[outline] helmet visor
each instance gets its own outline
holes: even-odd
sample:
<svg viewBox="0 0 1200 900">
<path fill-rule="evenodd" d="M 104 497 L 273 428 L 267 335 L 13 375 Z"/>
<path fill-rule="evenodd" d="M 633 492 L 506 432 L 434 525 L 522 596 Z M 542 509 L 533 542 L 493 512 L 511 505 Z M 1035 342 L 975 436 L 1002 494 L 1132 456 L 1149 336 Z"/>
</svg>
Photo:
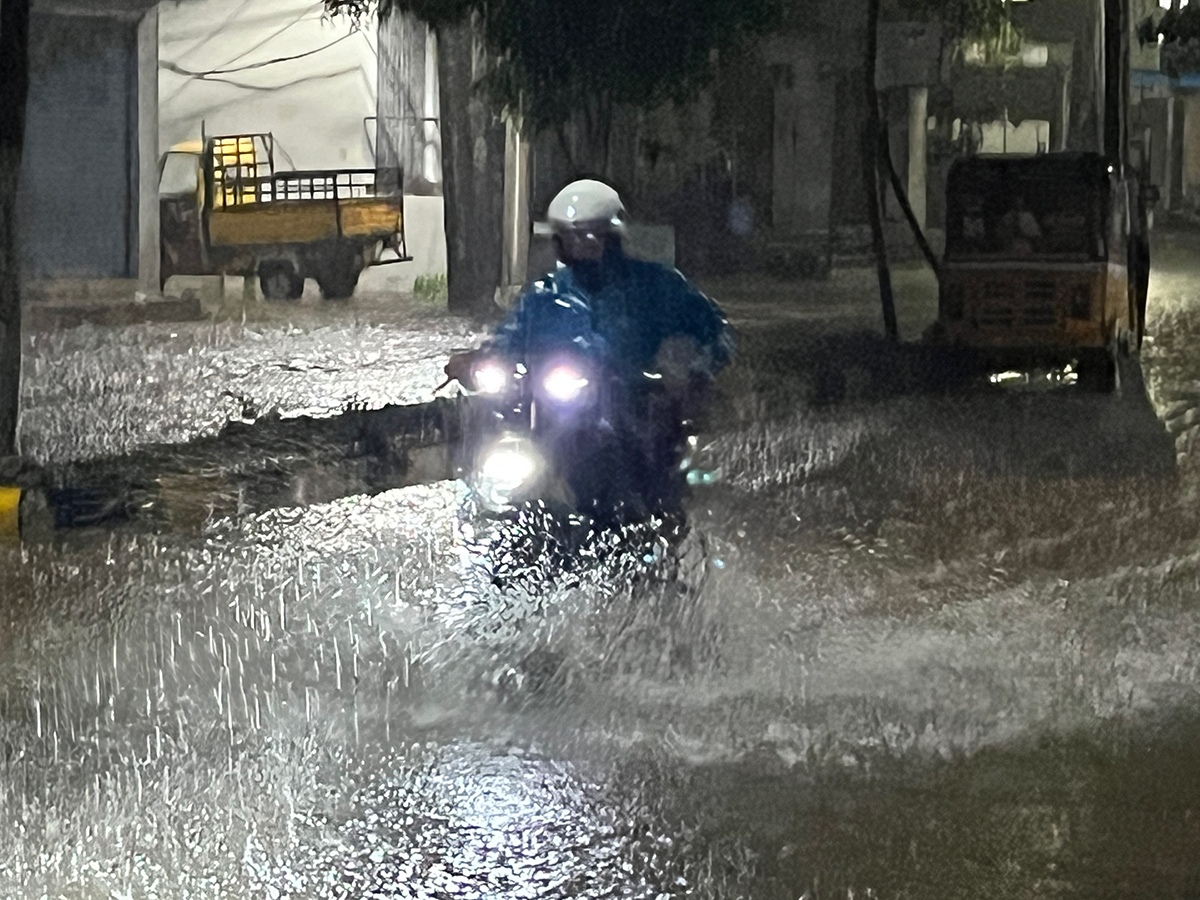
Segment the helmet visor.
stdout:
<svg viewBox="0 0 1200 900">
<path fill-rule="evenodd" d="M 603 257 L 611 229 L 600 229 L 594 230 L 576 227 L 555 229 L 562 254 L 567 260 L 597 260 Z"/>
</svg>

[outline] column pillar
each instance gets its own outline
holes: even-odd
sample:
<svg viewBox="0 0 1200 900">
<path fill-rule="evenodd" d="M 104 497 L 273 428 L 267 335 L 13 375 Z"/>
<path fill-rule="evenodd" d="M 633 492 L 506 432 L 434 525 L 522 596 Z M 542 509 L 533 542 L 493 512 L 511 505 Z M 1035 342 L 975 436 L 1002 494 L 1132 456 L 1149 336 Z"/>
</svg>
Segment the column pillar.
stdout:
<svg viewBox="0 0 1200 900">
<path fill-rule="evenodd" d="M 927 189 L 927 153 L 928 88 L 924 86 L 909 88 L 908 121 L 908 179 L 907 190 L 909 202 L 917 222 L 923 230 L 926 223 Z"/>
<path fill-rule="evenodd" d="M 1164 151 L 1163 183 L 1161 191 L 1162 206 L 1163 210 L 1169 210 L 1172 205 L 1174 177 L 1175 149 L 1175 96 L 1167 96 L 1166 105 L 1166 121 Z"/>
<path fill-rule="evenodd" d="M 1183 113 L 1182 134 L 1183 141 L 1182 154 L 1181 193 L 1183 197 L 1190 197 L 1196 187 L 1200 185 L 1200 97 L 1189 95 L 1182 98 Z"/>
<path fill-rule="evenodd" d="M 508 119 L 506 130 L 504 197 L 504 222 L 502 276 L 502 284 L 511 287 L 523 285 L 527 277 L 530 226 L 529 197 L 529 142 L 522 134 L 513 119 Z"/>
<path fill-rule="evenodd" d="M 153 295 L 160 293 L 160 253 L 158 189 L 159 185 L 159 123 L 158 68 L 159 14 L 156 6 L 148 10 L 139 22 L 137 30 L 137 107 L 138 163 L 138 280 L 141 292 Z"/>
<path fill-rule="evenodd" d="M 425 25 L 423 86 L 422 95 L 422 115 L 423 119 L 420 123 L 421 145 L 421 173 L 427 182 L 440 185 L 442 181 L 440 117 L 440 87 L 438 79 L 438 49 L 435 31 L 431 28 Z"/>
<path fill-rule="evenodd" d="M 1071 106 L 1071 79 L 1072 71 L 1070 67 L 1064 67 L 1061 77 L 1061 93 L 1058 114 L 1058 120 L 1052 126 L 1051 143 L 1055 151 L 1061 152 L 1067 150 L 1070 126 Z"/>
</svg>

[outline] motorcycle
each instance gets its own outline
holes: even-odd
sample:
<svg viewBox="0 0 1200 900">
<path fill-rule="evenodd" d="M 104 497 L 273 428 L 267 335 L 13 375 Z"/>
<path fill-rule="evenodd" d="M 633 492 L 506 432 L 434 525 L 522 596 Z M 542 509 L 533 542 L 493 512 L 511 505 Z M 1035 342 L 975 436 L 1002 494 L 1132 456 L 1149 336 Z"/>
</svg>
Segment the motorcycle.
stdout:
<svg viewBox="0 0 1200 900">
<path fill-rule="evenodd" d="M 496 515 L 535 503 L 547 508 L 605 520 L 639 518 L 678 507 L 686 479 L 688 448 L 696 443 L 686 422 L 687 392 L 665 390 L 661 373 L 643 372 L 636 379 L 619 373 L 599 354 L 564 348 L 514 360 L 479 350 L 455 355 L 447 367 L 448 381 L 457 380 L 463 388 L 461 432 L 455 467 L 483 511 Z"/>
<path fill-rule="evenodd" d="M 673 668 L 689 653 L 697 665 L 714 640 L 710 626 L 696 610 L 708 571 L 706 540 L 689 526 L 681 505 L 697 443 L 692 415 L 704 404 L 707 381 L 682 382 L 657 372 L 619 373 L 602 354 L 566 348 L 513 359 L 484 350 L 457 353 L 446 368 L 448 380 L 461 384 L 461 414 L 454 466 L 470 492 L 459 526 L 473 570 L 494 586 L 519 589 L 535 595 L 591 583 L 615 599 L 608 615 L 613 659 L 631 662 L 658 656 L 664 633 Z"/>
</svg>

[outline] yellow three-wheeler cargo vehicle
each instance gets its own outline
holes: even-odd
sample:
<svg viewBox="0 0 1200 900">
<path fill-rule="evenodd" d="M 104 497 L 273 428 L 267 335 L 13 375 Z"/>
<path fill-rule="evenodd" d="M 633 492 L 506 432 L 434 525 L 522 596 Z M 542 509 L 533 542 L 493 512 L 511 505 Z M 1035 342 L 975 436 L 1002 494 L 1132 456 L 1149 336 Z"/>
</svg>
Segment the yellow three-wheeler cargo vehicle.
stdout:
<svg viewBox="0 0 1200 900">
<path fill-rule="evenodd" d="M 1153 196 L 1099 153 L 1061 153 L 1027 156 L 975 156 L 958 160 L 948 174 L 946 252 L 941 275 L 937 334 L 949 344 L 999 365 L 1076 364 L 1080 381 L 1103 390 L 1118 385 L 1125 361 L 1139 349 L 1144 326 L 1149 265 L 1145 202 Z"/>
<path fill-rule="evenodd" d="M 269 133 L 212 137 L 175 146 L 160 160 L 161 283 L 172 275 L 228 274 L 259 278 L 263 295 L 275 299 L 297 299 L 302 295 L 305 277 L 315 278 L 325 298 L 340 299 L 352 296 L 362 270 L 367 266 L 406 261 L 401 171 L 362 169 L 277 172 L 274 167 L 274 139 Z"/>
</svg>

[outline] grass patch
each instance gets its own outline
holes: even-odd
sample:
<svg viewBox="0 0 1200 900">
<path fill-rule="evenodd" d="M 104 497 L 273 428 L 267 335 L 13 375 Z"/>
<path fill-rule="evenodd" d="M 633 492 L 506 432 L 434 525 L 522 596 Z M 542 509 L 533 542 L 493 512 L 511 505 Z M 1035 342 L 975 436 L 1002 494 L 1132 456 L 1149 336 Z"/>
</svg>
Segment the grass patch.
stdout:
<svg viewBox="0 0 1200 900">
<path fill-rule="evenodd" d="M 414 282 L 413 291 L 414 299 L 423 303 L 445 305 L 448 301 L 448 282 L 446 274 L 442 274 L 417 276 Z"/>
</svg>

